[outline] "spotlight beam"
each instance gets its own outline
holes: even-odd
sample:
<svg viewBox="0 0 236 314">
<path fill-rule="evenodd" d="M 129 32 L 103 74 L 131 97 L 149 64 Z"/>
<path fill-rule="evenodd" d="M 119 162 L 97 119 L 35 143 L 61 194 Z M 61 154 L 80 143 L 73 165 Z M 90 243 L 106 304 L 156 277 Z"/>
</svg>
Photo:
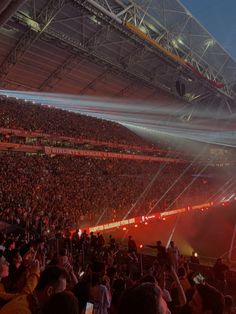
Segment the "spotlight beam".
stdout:
<svg viewBox="0 0 236 314">
<path fill-rule="evenodd" d="M 199 155 L 194 158 L 194 159 L 188 166 L 184 171 L 171 185 L 163 194 L 160 198 L 154 205 L 146 214 L 146 216 L 150 215 L 150 214 L 156 207 L 161 201 L 169 192 L 179 181 L 192 166 L 199 158 L 202 154 L 202 151 Z M 203 151 L 205 150 L 204 148 Z"/>
<path fill-rule="evenodd" d="M 222 187 L 223 189 L 225 186 L 225 189 L 223 191 L 224 192 L 226 191 L 228 187 L 226 187 L 228 184 L 232 184 L 231 180 L 232 181 L 235 180 L 235 176 L 233 177 L 232 177 L 223 184 L 224 185 L 220 187 L 216 192 L 212 194 L 212 196 L 208 198 L 207 202 L 209 202 L 215 199 L 213 198 L 217 195 L 218 195 L 219 192 L 222 192 Z M 229 185 L 231 186 L 233 185 Z"/>
<path fill-rule="evenodd" d="M 191 180 L 191 181 L 184 189 L 174 200 L 165 210 L 166 211 L 172 207 L 172 205 L 174 205 L 177 200 L 186 192 L 184 191 L 187 191 L 190 186 L 196 181 L 197 177 L 196 177 Z M 209 164 L 210 163 L 207 163 L 198 174 L 199 175 L 200 175 L 208 168 Z"/>
<path fill-rule="evenodd" d="M 161 165 L 158 170 L 149 183 L 144 190 L 140 195 L 132 207 L 127 212 L 123 218 L 124 221 L 132 212 L 141 199 L 143 198 L 150 189 L 157 178 L 158 176 L 165 167 L 166 166 L 166 162 L 165 164 L 161 164 Z"/>
</svg>

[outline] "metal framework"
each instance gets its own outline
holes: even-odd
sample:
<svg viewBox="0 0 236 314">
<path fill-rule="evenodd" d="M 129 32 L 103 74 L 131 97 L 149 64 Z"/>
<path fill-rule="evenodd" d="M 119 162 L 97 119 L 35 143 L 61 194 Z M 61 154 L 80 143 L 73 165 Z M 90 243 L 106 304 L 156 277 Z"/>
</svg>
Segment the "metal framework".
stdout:
<svg viewBox="0 0 236 314">
<path fill-rule="evenodd" d="M 104 0 L 99 0 L 95 2 L 106 12 L 119 18 L 122 23 L 127 22 L 132 23 L 151 38 L 176 55 L 182 58 L 193 66 L 203 75 L 210 80 L 220 80 L 224 85 L 225 92 L 229 94 L 231 85 L 235 80 L 236 63 L 232 58 L 217 42 L 208 32 L 191 14 L 178 0 L 173 0 L 169 1 L 161 0 L 156 1 L 152 0 L 114 0 L 110 1 Z M 87 3 L 94 4 L 94 0 L 88 0 Z"/>
<path fill-rule="evenodd" d="M 49 25 L 65 4 L 65 0 L 51 0 L 39 13 L 36 17 L 36 20 L 39 26 L 39 28 L 37 31 L 30 27 L 20 39 L 17 44 L 12 50 L 0 66 L 0 78 L 1 80 L 5 78 L 11 69 L 24 54 L 30 47 L 40 36 L 45 30 Z"/>
<path fill-rule="evenodd" d="M 52 89 L 55 84 L 57 83 L 58 79 L 71 72 L 74 66 L 77 65 L 77 66 L 87 59 L 92 52 L 90 54 L 89 51 L 86 57 L 85 57 L 81 60 L 77 53 L 74 53 L 67 59 L 53 72 L 50 75 L 42 84 L 39 89 L 42 90 L 48 89 Z M 99 28 L 99 31 L 95 32 L 89 39 L 85 41 L 83 40 L 84 45 L 85 47 L 89 46 L 90 42 L 93 41 L 98 42 L 100 37 L 102 37 L 104 32 L 107 33 L 107 29 L 110 27 L 108 26 L 101 30 Z"/>
<path fill-rule="evenodd" d="M 19 85 L 24 83 L 17 82 L 11 77 L 20 62 L 24 62 L 25 54 L 32 51 L 35 45 L 39 48 L 45 42 L 53 49 L 60 49 L 62 55 L 66 54 L 63 61 L 58 63 L 43 79 L 34 72 L 38 90 L 53 90 L 58 84 L 71 76 L 73 72 L 78 71 L 90 61 L 101 69 L 94 74 L 88 82 L 79 88 L 75 88 L 77 94 L 85 94 L 101 81 L 109 83 L 109 78 L 124 76 L 128 83 L 112 93 L 113 98 L 125 96 L 137 85 L 147 87 L 150 91 L 145 99 L 150 99 L 157 94 L 160 89 L 173 94 L 177 97 L 182 97 L 188 102 L 209 104 L 213 102 L 226 107 L 231 113 L 235 95 L 234 90 L 236 67 L 236 63 L 215 40 L 177 0 L 53 0 L 49 1 L 41 0 L 38 1 L 29 1 L 8 22 L 7 27 L 16 30 L 16 34 L 22 34 L 1 63 L 0 68 L 0 84 L 7 86 L 11 84 Z M 180 96 L 176 90 L 175 84 L 178 80 L 185 85 L 186 91 L 185 95 Z M 166 50 L 167 54 L 153 46 L 153 41 Z M 127 22 L 139 31 L 135 33 L 127 27 Z M 192 67 L 193 71 L 177 61 L 182 60 Z M 220 82 L 223 87 L 212 84 L 210 82 Z M 151 38 L 151 42 L 144 38 Z M 37 61 L 42 62 L 39 56 Z M 172 54 L 177 58 L 171 58 Z M 139 32 L 144 35 L 140 37 Z"/>
<path fill-rule="evenodd" d="M 109 68 L 105 70 L 105 74 L 109 71 L 117 71 L 123 73 L 123 75 L 127 75 L 132 79 L 139 79 L 142 83 L 147 85 L 151 87 L 160 87 L 163 89 L 168 89 L 167 87 L 157 80 L 151 78 L 154 76 L 149 74 L 152 72 L 144 71 L 147 73 L 139 73 L 136 69 L 136 64 L 135 60 L 136 56 L 133 51 L 133 56 L 129 55 L 124 57 L 119 56 L 118 58 L 114 59 L 106 58 L 106 59 L 102 56 L 98 54 L 98 49 L 100 45 L 96 40 L 93 45 L 89 45 L 89 47 L 83 45 L 79 42 L 75 41 L 70 37 L 65 36 L 64 34 L 54 30 L 54 29 L 49 27 L 45 32 L 45 34 L 50 35 L 52 40 L 56 43 L 55 39 L 58 39 L 59 42 L 62 41 L 68 45 L 68 49 L 71 45 L 74 49 L 75 52 L 77 48 L 77 53 L 80 58 L 82 53 L 86 59 L 88 56 L 92 58 L 96 62 L 102 63 L 104 67 Z M 85 87 L 86 91 L 94 82 L 104 77 L 104 73 L 102 73 Z M 178 77 L 178 69 L 174 70 L 173 68 L 172 76 L 175 70 Z M 80 92 L 83 93 L 83 90 Z"/>
</svg>

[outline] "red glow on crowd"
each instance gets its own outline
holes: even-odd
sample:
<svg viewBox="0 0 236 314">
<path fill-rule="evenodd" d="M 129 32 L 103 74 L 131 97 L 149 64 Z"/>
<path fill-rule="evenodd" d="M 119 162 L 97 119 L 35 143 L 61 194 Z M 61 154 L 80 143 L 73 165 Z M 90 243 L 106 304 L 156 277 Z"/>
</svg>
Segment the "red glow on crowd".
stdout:
<svg viewBox="0 0 236 314">
<path fill-rule="evenodd" d="M 166 211 L 153 213 L 152 215 L 144 216 L 139 216 L 119 221 L 114 221 L 114 222 L 96 226 L 84 228 L 85 229 L 89 232 L 96 232 L 110 230 L 115 228 L 119 228 L 120 226 L 124 226 L 122 230 L 125 231 L 128 229 L 123 225 L 134 225 L 135 228 L 137 228 L 139 223 L 147 225 L 149 223 L 146 221 L 152 220 L 159 219 L 162 221 L 166 221 L 166 217 L 170 216 L 174 216 L 179 214 L 182 213 L 188 213 L 192 211 L 193 210 L 199 210 L 203 212 L 203 211 L 208 209 L 213 206 L 213 202 L 210 202 L 206 203 L 197 205 L 189 206 L 183 208 Z M 223 202 L 218 205 L 226 206 L 229 205 L 229 202 Z"/>
</svg>

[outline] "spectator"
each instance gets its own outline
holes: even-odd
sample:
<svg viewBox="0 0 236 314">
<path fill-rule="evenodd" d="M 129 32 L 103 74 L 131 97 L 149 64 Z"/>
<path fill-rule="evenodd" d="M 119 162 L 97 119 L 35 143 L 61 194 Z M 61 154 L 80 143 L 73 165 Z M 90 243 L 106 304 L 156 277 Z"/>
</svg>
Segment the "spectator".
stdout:
<svg viewBox="0 0 236 314">
<path fill-rule="evenodd" d="M 129 236 L 128 241 L 128 253 L 131 259 L 135 261 L 136 262 L 138 262 L 137 251 L 137 246 L 135 240 L 131 237 L 133 236 Z"/>
<path fill-rule="evenodd" d="M 4 284 L 0 283 L 0 299 L 7 301 L 12 299 L 18 295 L 23 294 L 27 295 L 33 292 L 38 282 L 39 274 L 39 265 L 37 261 L 34 261 L 31 265 L 28 275 L 25 281 L 23 286 L 18 291 L 14 291 L 9 293 L 5 290 L 5 288 Z M 1 280 L 5 278 L 6 279 L 9 275 L 9 264 L 3 255 L 1 258 L 0 265 L 0 276 Z M 15 281 L 17 277 L 13 277 L 15 278 L 10 278 L 10 280 Z"/>
<path fill-rule="evenodd" d="M 0 259 L 0 279 L 6 278 L 9 274 L 9 264 L 7 260 L 6 260 L 4 256 L 1 256 Z"/>
<path fill-rule="evenodd" d="M 165 314 L 170 313 L 164 300 L 161 295 L 161 291 L 155 284 L 151 283 L 144 283 L 142 284 L 130 289 L 125 292 L 121 299 L 119 310 L 118 314 L 158 314 L 160 313 Z"/>
<path fill-rule="evenodd" d="M 1 309 L 1 314 L 13 314 L 11 313 L 20 314 L 28 314 L 32 313 L 33 314 L 40 310 L 45 304 L 52 295 L 56 293 L 63 292 L 66 288 L 66 282 L 67 274 L 64 269 L 57 266 L 50 266 L 44 270 L 40 277 L 38 284 L 35 290 L 32 294 L 26 295 L 22 295 L 15 298 L 7 304 Z"/>
<path fill-rule="evenodd" d="M 218 258 L 214 266 L 213 265 L 213 269 L 215 281 L 216 288 L 217 286 L 219 290 L 225 292 L 225 290 L 227 286 L 226 276 L 226 272 L 229 270 L 228 266 L 224 264 L 221 258 Z"/>
<path fill-rule="evenodd" d="M 176 271 L 178 270 L 179 262 L 179 255 L 180 257 L 179 251 L 177 247 L 174 243 L 174 241 L 171 241 L 169 246 L 167 250 L 169 257 L 170 262 L 172 266 L 173 266 Z"/>
<path fill-rule="evenodd" d="M 188 280 L 186 272 L 184 268 L 182 267 L 181 266 L 178 270 L 178 275 L 181 286 L 182 286 L 185 293 L 190 289 L 191 289 L 191 286 Z M 176 284 L 174 283 L 172 286 L 172 288 L 176 288 Z"/>
<path fill-rule="evenodd" d="M 66 314 L 79 314 L 79 307 L 78 302 L 76 298 L 73 294 L 73 293 L 66 291 L 58 293 L 57 293 L 53 295 L 49 299 L 45 304 L 43 308 L 42 314 L 57 314 L 61 313 Z"/>
<path fill-rule="evenodd" d="M 234 301 L 232 297 L 233 296 L 227 295 L 225 295 L 224 300 L 225 301 L 224 312 L 222 313 L 227 314 L 235 314 L 236 312 L 235 306 L 234 305 Z"/>
<path fill-rule="evenodd" d="M 156 248 L 157 250 L 157 260 L 160 266 L 162 267 L 167 264 L 169 265 L 170 264 L 169 261 L 166 249 L 162 244 L 161 240 L 157 241 L 155 246 L 151 245 L 148 245 L 148 247 L 152 248 Z"/>
<path fill-rule="evenodd" d="M 112 289 L 113 294 L 112 292 L 111 312 L 115 314 L 116 314 L 118 310 L 118 308 L 122 294 L 125 291 L 126 287 L 126 283 L 124 279 L 122 278 L 118 278 L 114 281 Z"/>
<path fill-rule="evenodd" d="M 96 314 L 107 314 L 111 304 L 111 297 L 109 292 L 106 286 L 102 284 L 102 281 L 99 275 L 95 274 L 92 275 L 91 285 L 89 291 L 89 301 L 94 305 L 93 309 L 93 313 Z"/>
<path fill-rule="evenodd" d="M 10 262 L 12 258 L 12 252 L 15 248 L 15 243 L 12 239 L 8 239 L 5 244 L 5 248 L 4 255 L 7 260 L 8 261 Z"/>
<path fill-rule="evenodd" d="M 195 292 L 189 304 L 191 311 L 192 314 L 196 314 L 200 313 L 205 314 L 205 313 L 214 314 L 222 314 L 224 309 L 224 300 L 223 296 L 218 290 L 213 287 L 206 284 L 205 285 L 201 284 L 197 285 L 196 284 Z"/>
</svg>

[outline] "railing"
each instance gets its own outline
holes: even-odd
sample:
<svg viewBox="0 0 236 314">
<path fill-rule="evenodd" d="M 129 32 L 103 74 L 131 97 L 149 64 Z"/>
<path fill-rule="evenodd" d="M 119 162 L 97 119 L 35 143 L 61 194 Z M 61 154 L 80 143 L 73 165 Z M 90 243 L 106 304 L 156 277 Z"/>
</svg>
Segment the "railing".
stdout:
<svg viewBox="0 0 236 314">
<path fill-rule="evenodd" d="M 92 150 L 63 148 L 57 147 L 43 146 L 22 144 L 18 143 L 0 142 L 0 150 L 7 151 L 11 151 L 31 153 L 41 153 L 47 155 L 58 155 L 71 156 L 96 158 L 115 159 L 133 160 L 152 161 L 157 162 L 180 163 L 184 163 L 187 161 L 181 159 L 165 157 L 159 157 L 142 155 L 128 154 L 124 153 L 104 152 Z"/>
<path fill-rule="evenodd" d="M 29 131 L 16 129 L 0 128 L 0 134 L 9 135 L 15 135 L 20 137 L 39 138 L 48 139 L 56 141 L 67 141 L 71 143 L 78 144 L 90 144 L 96 146 L 105 146 L 113 148 L 118 148 L 130 150 L 153 152 L 169 153 L 177 154 L 177 152 L 176 151 L 166 150 L 160 149 L 156 147 L 151 148 L 151 147 L 135 145 L 131 145 L 125 144 L 115 143 L 108 141 L 101 141 L 93 139 L 82 138 L 78 137 L 77 138 L 73 137 L 64 136 L 55 134 L 42 133 L 41 131 L 37 132 L 33 132 Z"/>
</svg>

